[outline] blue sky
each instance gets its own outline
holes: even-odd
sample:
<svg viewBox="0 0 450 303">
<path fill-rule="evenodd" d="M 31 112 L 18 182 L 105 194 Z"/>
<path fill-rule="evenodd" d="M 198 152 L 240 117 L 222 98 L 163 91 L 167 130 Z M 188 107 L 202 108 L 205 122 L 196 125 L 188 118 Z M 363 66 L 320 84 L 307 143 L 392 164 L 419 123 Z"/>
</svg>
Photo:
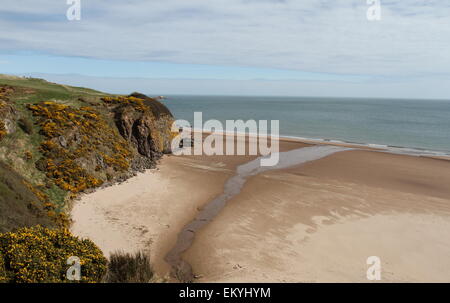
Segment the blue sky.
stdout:
<svg viewBox="0 0 450 303">
<path fill-rule="evenodd" d="M 0 9 L 0 25 L 4 29 L 0 34 L 0 72 L 24 75 L 38 75 L 53 81 L 96 88 L 124 94 L 129 90 L 158 93 L 288 95 L 424 98 L 439 98 L 450 99 L 450 3 L 446 1 L 424 0 L 381 1 L 381 21 L 368 21 L 366 15 L 369 5 L 363 0 L 158 0 L 145 1 L 129 0 L 81 0 L 81 21 L 68 21 L 66 17 L 67 0 L 3 0 Z"/>
<path fill-rule="evenodd" d="M 223 79 L 246 80 L 264 79 L 283 80 L 295 79 L 298 80 L 334 80 L 359 81 L 368 78 L 360 75 L 349 75 L 331 74 L 315 72 L 306 72 L 299 70 L 291 70 L 271 68 L 263 68 L 240 66 L 221 66 L 202 64 L 190 64 L 163 62 L 139 61 L 109 60 L 93 58 L 69 57 L 41 54 L 34 54 L 29 53 L 7 54 L 2 55 L 0 63 L 3 71 L 13 73 L 28 74 L 36 71 L 55 74 L 77 74 L 89 76 L 112 77 L 120 77 L 124 78 L 131 77 L 172 79 Z"/>
</svg>

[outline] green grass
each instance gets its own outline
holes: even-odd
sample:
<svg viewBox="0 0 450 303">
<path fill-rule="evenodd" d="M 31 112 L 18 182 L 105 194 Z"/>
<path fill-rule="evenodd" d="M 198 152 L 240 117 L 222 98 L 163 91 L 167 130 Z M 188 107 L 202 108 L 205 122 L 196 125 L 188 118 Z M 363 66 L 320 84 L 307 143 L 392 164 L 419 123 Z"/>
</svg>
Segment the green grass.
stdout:
<svg viewBox="0 0 450 303">
<path fill-rule="evenodd" d="M 80 87 L 75 87 L 48 82 L 42 79 L 28 78 L 11 78 L 10 76 L 0 75 L 0 85 L 8 85 L 20 88 L 32 90 L 35 91 L 31 94 L 25 94 L 12 97 L 14 98 L 15 104 L 19 106 L 29 103 L 34 103 L 42 101 L 55 100 L 62 102 L 68 105 L 79 106 L 87 105 L 86 103 L 79 101 L 78 98 L 84 98 L 95 99 L 102 96 L 109 95 L 109 94 L 91 89 Z M 19 109 L 25 109 L 23 107 Z"/>
<path fill-rule="evenodd" d="M 92 89 L 80 87 L 76 87 L 64 85 L 48 82 L 46 80 L 34 78 L 25 78 L 13 77 L 6 75 L 0 75 L 0 84 L 4 84 L 13 86 L 31 88 L 38 90 L 45 90 L 52 93 L 70 96 L 71 95 L 94 95 L 101 96 L 106 94 Z"/>
<path fill-rule="evenodd" d="M 25 179 L 15 172 L 7 165 L 0 162 L 0 232 L 10 231 L 25 226 L 33 226 L 39 224 L 45 226 L 51 226 L 54 224 L 43 209 L 34 193 L 24 184 Z"/>
</svg>

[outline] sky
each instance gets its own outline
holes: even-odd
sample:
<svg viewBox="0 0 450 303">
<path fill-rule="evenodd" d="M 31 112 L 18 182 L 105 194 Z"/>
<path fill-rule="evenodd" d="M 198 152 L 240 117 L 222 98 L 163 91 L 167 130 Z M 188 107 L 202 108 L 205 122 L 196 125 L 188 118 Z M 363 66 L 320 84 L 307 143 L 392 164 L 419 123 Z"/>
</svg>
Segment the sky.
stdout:
<svg viewBox="0 0 450 303">
<path fill-rule="evenodd" d="M 113 93 L 125 93 L 136 91 L 153 94 L 262 95 L 419 98 L 450 99 L 450 1 L 437 0 L 184 0 L 81 0 L 81 20 L 69 21 L 66 14 L 70 6 L 66 0 L 2 0 L 0 11 L 0 52 L 0 73 L 43 77 L 51 81 L 94 88 Z M 380 2 L 380 20 L 369 21 L 366 14 L 375 2 Z"/>
</svg>

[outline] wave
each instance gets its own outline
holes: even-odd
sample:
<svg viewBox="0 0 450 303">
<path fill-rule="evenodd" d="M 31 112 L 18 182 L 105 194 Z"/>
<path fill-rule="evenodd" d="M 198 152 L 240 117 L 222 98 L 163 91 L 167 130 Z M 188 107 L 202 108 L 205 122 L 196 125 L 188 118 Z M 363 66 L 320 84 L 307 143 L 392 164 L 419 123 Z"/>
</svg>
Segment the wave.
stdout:
<svg viewBox="0 0 450 303">
<path fill-rule="evenodd" d="M 425 156 L 446 157 L 450 156 L 450 151 L 443 151 L 431 150 L 423 148 L 417 147 L 409 147 L 401 146 L 389 145 L 374 143 L 366 143 L 350 141 L 339 140 L 333 139 L 313 138 L 309 138 L 296 136 L 288 136 L 280 135 L 280 138 L 294 139 L 302 141 L 302 140 L 307 141 L 313 142 L 322 143 L 342 144 L 352 146 L 356 148 L 359 147 L 368 147 L 392 153 L 398 154 L 402 154 L 416 156 Z"/>
<path fill-rule="evenodd" d="M 370 143 L 350 141 L 340 140 L 325 138 L 313 138 L 297 136 L 285 135 L 281 134 L 275 139 L 289 139 L 293 140 L 304 141 L 321 144 L 341 144 L 349 146 L 356 148 L 361 147 L 367 147 L 375 149 L 381 151 L 387 152 L 395 154 L 401 154 L 413 156 L 421 156 L 444 157 L 450 157 L 450 151 L 441 151 L 428 149 L 417 147 L 411 147 L 391 145 L 375 143 Z M 194 128 L 189 128 L 194 132 L 198 132 L 202 131 L 206 133 L 210 133 L 212 131 L 210 130 Z M 257 136 L 257 133 L 240 132 L 236 132 L 236 134 L 241 136 L 244 135 Z M 223 131 L 215 131 L 215 133 L 229 134 L 233 134 L 233 132 Z M 273 138 L 273 135 L 268 137 Z"/>
</svg>

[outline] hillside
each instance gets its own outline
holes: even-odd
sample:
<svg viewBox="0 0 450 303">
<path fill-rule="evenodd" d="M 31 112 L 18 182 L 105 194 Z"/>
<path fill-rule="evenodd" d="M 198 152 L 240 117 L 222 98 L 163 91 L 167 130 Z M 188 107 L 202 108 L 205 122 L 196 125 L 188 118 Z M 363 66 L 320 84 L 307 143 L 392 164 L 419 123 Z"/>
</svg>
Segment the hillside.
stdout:
<svg viewBox="0 0 450 303">
<path fill-rule="evenodd" d="M 0 232 L 12 231 L 25 226 L 41 225 L 46 226 L 63 226 L 69 223 L 64 214 L 71 199 L 83 192 L 87 192 L 99 187 L 122 181 L 132 176 L 137 172 L 154 166 L 163 153 L 169 153 L 172 134 L 170 130 L 173 118 L 169 110 L 157 100 L 135 92 L 128 96 L 116 96 L 85 88 L 67 86 L 48 82 L 44 80 L 0 75 Z"/>
</svg>

